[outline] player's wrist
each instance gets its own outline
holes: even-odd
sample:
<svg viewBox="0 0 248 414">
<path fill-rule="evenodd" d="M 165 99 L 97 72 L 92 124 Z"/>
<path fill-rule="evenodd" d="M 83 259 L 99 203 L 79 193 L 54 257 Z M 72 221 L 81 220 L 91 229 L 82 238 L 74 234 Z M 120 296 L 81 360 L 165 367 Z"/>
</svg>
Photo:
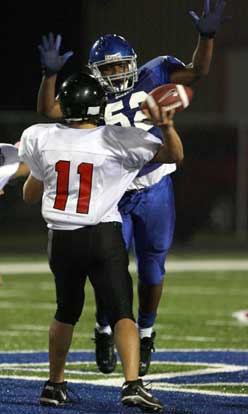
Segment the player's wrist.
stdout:
<svg viewBox="0 0 248 414">
<path fill-rule="evenodd" d="M 214 39 L 216 35 L 216 32 L 200 32 L 200 34 L 201 38 L 208 39 Z"/>
<path fill-rule="evenodd" d="M 42 75 L 45 79 L 49 79 L 53 77 L 56 77 L 57 75 L 57 73 L 47 73 L 43 72 Z"/>
<path fill-rule="evenodd" d="M 166 130 L 167 130 L 174 127 L 174 121 L 173 120 L 169 120 L 168 123 L 162 125 L 162 127 Z"/>
<path fill-rule="evenodd" d="M 57 76 L 57 73 L 59 72 L 55 71 L 54 71 L 44 67 L 43 69 L 42 67 L 42 75 L 46 78 L 50 78 L 54 76 Z"/>
</svg>

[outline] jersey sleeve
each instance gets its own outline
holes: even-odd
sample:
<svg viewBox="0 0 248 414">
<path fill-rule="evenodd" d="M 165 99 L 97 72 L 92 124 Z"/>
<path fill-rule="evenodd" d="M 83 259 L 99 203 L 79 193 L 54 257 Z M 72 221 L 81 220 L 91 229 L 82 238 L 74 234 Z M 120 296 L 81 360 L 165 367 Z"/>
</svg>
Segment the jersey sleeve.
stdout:
<svg viewBox="0 0 248 414">
<path fill-rule="evenodd" d="M 161 56 L 162 62 L 162 68 L 163 72 L 167 72 L 169 78 L 169 82 L 172 73 L 180 69 L 185 69 L 185 64 L 175 57 L 171 56 L 163 56 L 162 58 Z"/>
<path fill-rule="evenodd" d="M 136 169 L 140 169 L 148 162 L 152 159 L 157 152 L 161 144 L 161 142 L 158 138 L 151 134 L 139 128 L 133 127 L 124 128 L 119 126 L 119 132 L 117 132 L 117 140 L 120 148 L 120 152 L 122 159 L 122 163 L 124 167 L 128 170 Z"/>
<path fill-rule="evenodd" d="M 38 152 L 38 129 L 35 125 L 24 130 L 21 137 L 19 148 L 19 154 L 20 160 L 27 164 L 30 170 L 32 176 L 38 180 L 43 181 L 43 175 L 40 156 Z"/>
<path fill-rule="evenodd" d="M 156 82 L 157 85 L 161 85 L 163 84 L 170 83 L 171 75 L 174 72 L 180 69 L 184 69 L 185 68 L 185 64 L 175 57 L 168 55 L 164 56 L 160 56 L 146 63 L 142 68 L 147 70 L 151 72 L 153 77 Z"/>
</svg>

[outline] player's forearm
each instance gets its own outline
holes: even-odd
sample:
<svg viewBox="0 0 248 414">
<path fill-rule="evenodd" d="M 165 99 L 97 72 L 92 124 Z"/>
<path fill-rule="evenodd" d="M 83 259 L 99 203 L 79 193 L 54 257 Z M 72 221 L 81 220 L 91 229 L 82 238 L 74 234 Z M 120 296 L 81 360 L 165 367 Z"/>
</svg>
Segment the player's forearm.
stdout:
<svg viewBox="0 0 248 414">
<path fill-rule="evenodd" d="M 25 203 L 30 205 L 38 203 L 41 200 L 43 192 L 43 184 L 42 182 L 37 180 L 30 174 L 24 184 L 23 189 L 23 199 Z"/>
<path fill-rule="evenodd" d="M 162 131 L 163 135 L 163 144 L 160 148 L 158 152 L 152 161 L 158 163 L 173 163 L 180 164 L 184 157 L 183 146 L 180 138 L 178 134 L 173 125 L 173 121 L 169 121 L 171 122 L 167 125 L 160 127 Z"/>
<path fill-rule="evenodd" d="M 190 85 L 196 81 L 207 75 L 209 71 L 212 59 L 213 49 L 213 40 L 205 37 L 199 36 L 198 43 L 192 57 L 192 62 L 184 68 L 176 71 L 171 74 L 171 82 L 186 85 Z"/>
<path fill-rule="evenodd" d="M 39 90 L 38 94 L 37 103 L 37 111 L 40 115 L 44 115 L 49 117 L 52 118 L 60 118 L 62 114 L 58 105 L 56 102 L 55 97 L 55 91 L 57 74 L 52 76 L 48 77 L 43 76 Z"/>
<path fill-rule="evenodd" d="M 192 69 L 193 69 L 195 73 L 197 78 L 199 78 L 202 76 L 206 76 L 209 72 L 210 67 L 212 59 L 213 51 L 213 45 L 214 41 L 213 38 L 201 37 L 203 36 L 199 35 L 198 43 L 196 48 L 193 54 L 192 61 Z"/>
</svg>

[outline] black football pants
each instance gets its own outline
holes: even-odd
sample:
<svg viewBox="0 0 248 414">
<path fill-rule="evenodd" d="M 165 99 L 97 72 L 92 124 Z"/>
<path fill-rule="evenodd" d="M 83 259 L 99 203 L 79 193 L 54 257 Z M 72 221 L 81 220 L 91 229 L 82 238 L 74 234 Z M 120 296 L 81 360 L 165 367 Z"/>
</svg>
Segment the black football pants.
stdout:
<svg viewBox="0 0 248 414">
<path fill-rule="evenodd" d="M 97 295 L 100 299 L 112 329 L 117 321 L 123 318 L 128 318 L 134 320 L 132 309 L 133 301 L 133 295 L 132 280 L 128 271 L 128 257 L 122 235 L 121 224 L 117 222 L 110 222 L 108 223 L 103 223 L 93 226 L 89 226 L 75 230 L 49 230 L 48 241 L 48 253 L 50 266 L 55 278 L 57 305 L 57 310 L 55 315 L 55 319 L 61 322 L 75 325 L 79 318 L 83 308 L 85 296 L 84 289 L 86 278 L 88 275 Z"/>
</svg>

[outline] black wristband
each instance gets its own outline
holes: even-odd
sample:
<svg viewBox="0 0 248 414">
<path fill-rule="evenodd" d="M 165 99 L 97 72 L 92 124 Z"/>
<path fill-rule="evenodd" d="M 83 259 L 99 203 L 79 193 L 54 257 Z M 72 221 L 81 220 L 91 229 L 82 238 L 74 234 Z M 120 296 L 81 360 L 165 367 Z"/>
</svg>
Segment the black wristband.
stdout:
<svg viewBox="0 0 248 414">
<path fill-rule="evenodd" d="M 211 32 L 209 33 L 200 33 L 200 36 L 204 38 L 211 39 L 215 38 L 216 32 Z"/>
</svg>

